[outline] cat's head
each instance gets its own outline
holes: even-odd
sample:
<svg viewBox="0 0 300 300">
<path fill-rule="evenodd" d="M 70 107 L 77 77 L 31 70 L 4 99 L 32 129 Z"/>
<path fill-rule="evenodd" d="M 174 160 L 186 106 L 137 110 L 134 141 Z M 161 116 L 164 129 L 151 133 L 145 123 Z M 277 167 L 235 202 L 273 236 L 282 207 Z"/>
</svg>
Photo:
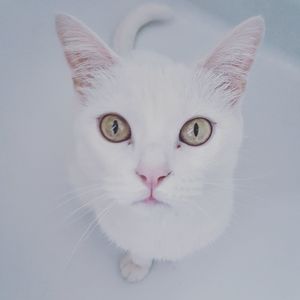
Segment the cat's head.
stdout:
<svg viewBox="0 0 300 300">
<path fill-rule="evenodd" d="M 264 30 L 263 20 L 259 17 L 251 18 L 234 29 L 211 53 L 208 57 L 192 67 L 177 63 L 156 54 L 134 53 L 125 58 L 120 57 L 83 24 L 74 18 L 67 16 L 58 16 L 57 21 L 58 35 L 63 45 L 66 58 L 71 68 L 74 86 L 82 105 L 76 129 L 77 149 L 76 159 L 84 182 L 98 182 L 102 190 L 98 197 L 99 207 L 104 199 L 132 209 L 139 207 L 137 211 L 154 211 L 153 208 L 169 210 L 190 205 L 197 202 L 209 214 L 215 214 L 211 210 L 219 210 L 217 206 L 212 207 L 202 195 L 208 187 L 220 185 L 230 177 L 235 164 L 242 133 L 242 122 L 240 108 L 240 99 L 245 89 L 246 79 Z"/>
</svg>

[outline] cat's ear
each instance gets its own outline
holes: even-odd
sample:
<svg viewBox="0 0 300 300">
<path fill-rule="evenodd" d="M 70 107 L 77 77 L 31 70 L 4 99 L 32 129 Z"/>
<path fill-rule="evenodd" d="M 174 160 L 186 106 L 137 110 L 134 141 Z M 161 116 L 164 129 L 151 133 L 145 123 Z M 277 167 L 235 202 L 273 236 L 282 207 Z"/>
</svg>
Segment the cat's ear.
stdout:
<svg viewBox="0 0 300 300">
<path fill-rule="evenodd" d="M 232 105 L 237 102 L 243 93 L 246 85 L 247 75 L 254 60 L 256 51 L 264 34 L 264 21 L 262 17 L 258 16 L 259 17 L 253 17 L 245 21 L 233 29 L 201 64 L 203 68 L 210 71 L 217 79 L 217 84 L 216 88 L 224 90 L 229 99 L 228 99 Z"/>
<path fill-rule="evenodd" d="M 101 39 L 84 24 L 75 18 L 71 16 L 63 14 L 58 14 L 56 17 L 56 30 L 63 47 L 65 55 L 72 72 L 72 76 L 75 89 L 85 101 L 86 91 L 94 85 L 96 76 L 99 77 L 99 73 L 108 74 L 112 66 L 118 62 L 119 58 Z"/>
</svg>

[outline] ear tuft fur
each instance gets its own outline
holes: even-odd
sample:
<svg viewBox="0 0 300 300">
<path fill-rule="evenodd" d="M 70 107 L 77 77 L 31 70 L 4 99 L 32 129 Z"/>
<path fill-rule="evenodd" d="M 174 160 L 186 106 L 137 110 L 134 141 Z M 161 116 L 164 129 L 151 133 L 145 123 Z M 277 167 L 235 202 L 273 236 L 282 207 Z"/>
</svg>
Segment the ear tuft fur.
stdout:
<svg viewBox="0 0 300 300">
<path fill-rule="evenodd" d="M 263 18 L 259 16 L 253 17 L 243 22 L 232 30 L 215 49 L 210 56 L 206 59 L 201 66 L 210 71 L 222 81 L 218 80 L 218 89 L 223 88 L 227 93 L 232 91 L 233 98 L 230 100 L 233 105 L 240 97 L 245 89 L 247 76 L 255 57 L 256 51 L 264 34 L 265 27 Z"/>
<path fill-rule="evenodd" d="M 72 16 L 64 14 L 58 14 L 56 17 L 56 27 L 57 33 L 63 47 L 65 55 L 71 69 L 75 89 L 80 95 L 84 97 L 86 88 L 92 87 L 97 73 L 101 72 L 106 73 L 118 60 L 117 55 L 93 32 L 84 24 Z"/>
</svg>

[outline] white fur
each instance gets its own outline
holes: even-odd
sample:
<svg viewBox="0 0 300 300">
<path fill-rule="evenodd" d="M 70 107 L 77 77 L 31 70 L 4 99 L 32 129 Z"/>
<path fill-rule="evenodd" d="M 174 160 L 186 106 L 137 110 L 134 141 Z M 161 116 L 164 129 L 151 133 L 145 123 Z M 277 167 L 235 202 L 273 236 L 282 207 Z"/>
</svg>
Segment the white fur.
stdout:
<svg viewBox="0 0 300 300">
<path fill-rule="evenodd" d="M 133 47 L 135 40 L 136 35 L 140 29 L 147 24 L 154 21 L 165 21 L 171 19 L 173 16 L 173 12 L 169 7 L 165 5 L 152 3 L 148 3 L 140 6 L 129 14 L 119 25 L 116 30 L 113 41 L 113 47 L 116 52 L 122 54 L 127 54 Z"/>
<path fill-rule="evenodd" d="M 120 270 L 123 277 L 125 279 L 130 282 L 136 282 L 142 280 L 148 274 L 150 270 L 152 265 L 152 260 L 150 259 L 146 259 L 138 257 L 140 256 L 129 254 L 131 253 L 127 253 L 121 258 L 120 265 Z"/>
<path fill-rule="evenodd" d="M 94 65 L 89 66 L 84 60 L 84 65 L 70 65 L 73 71 L 80 70 L 80 76 L 88 72 L 92 72 L 88 79 L 89 84 L 80 86 L 81 95 L 84 95 L 86 105 L 82 107 L 76 123 L 75 152 L 72 168 L 72 180 L 75 185 L 83 186 L 97 183 L 98 189 L 81 198 L 94 210 L 103 231 L 116 245 L 131 253 L 132 263 L 137 256 L 148 262 L 155 260 L 177 260 L 211 243 L 223 232 L 229 222 L 233 207 L 233 185 L 232 178 L 242 137 L 242 120 L 239 100 L 244 90 L 246 75 L 254 58 L 255 51 L 263 33 L 263 21 L 260 17 L 251 19 L 233 31 L 206 60 L 192 68 L 156 54 L 133 51 L 125 58 L 120 58 L 98 39 L 96 43 L 100 53 L 95 51 L 87 44 L 94 43 L 94 38 L 83 38 L 83 55 L 89 54 L 93 57 L 102 56 L 91 61 Z M 155 190 L 154 196 L 163 201 L 166 205 L 148 205 L 136 202 L 148 196 L 149 190 L 135 173 L 138 163 L 146 159 L 155 165 L 167 163 L 172 172 Z M 111 143 L 104 139 L 98 129 L 98 117 L 108 112 L 115 112 L 123 116 L 130 124 L 132 132 L 132 142 Z M 180 142 L 178 136 L 180 130 L 185 122 L 195 116 L 206 117 L 214 123 L 213 135 L 208 142 L 201 146 L 192 147 Z M 57 24 L 60 37 L 65 47 L 66 56 L 71 57 L 80 50 L 80 35 L 76 35 L 76 31 L 87 31 L 86 27 L 81 28 L 73 17 L 71 23 L 60 16 Z M 148 273 L 151 263 L 146 264 L 146 269 L 135 268 L 139 274 L 130 274 L 135 271 L 134 263 L 126 270 L 120 263 L 123 276 L 128 278 L 140 279 Z M 72 32 L 76 47 L 75 53 L 67 33 Z M 106 63 L 102 63 L 106 56 L 110 60 Z M 90 34 L 85 32 L 84 37 Z"/>
</svg>

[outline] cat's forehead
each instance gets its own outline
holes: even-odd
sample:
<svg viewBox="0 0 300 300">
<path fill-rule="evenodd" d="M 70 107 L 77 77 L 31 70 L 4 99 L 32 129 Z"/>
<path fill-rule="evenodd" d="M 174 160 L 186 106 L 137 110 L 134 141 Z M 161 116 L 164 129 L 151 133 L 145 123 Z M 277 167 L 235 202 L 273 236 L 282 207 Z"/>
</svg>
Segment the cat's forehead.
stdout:
<svg viewBox="0 0 300 300">
<path fill-rule="evenodd" d="M 142 114 L 144 118 L 150 118 L 162 116 L 167 117 L 183 111 L 188 106 L 187 99 L 191 97 L 188 93 L 191 93 L 192 74 L 191 70 L 182 64 L 174 63 L 169 60 L 157 59 L 150 60 L 145 61 L 137 59 L 129 62 L 122 68 L 118 74 L 113 101 L 125 110 L 134 113 Z"/>
</svg>

